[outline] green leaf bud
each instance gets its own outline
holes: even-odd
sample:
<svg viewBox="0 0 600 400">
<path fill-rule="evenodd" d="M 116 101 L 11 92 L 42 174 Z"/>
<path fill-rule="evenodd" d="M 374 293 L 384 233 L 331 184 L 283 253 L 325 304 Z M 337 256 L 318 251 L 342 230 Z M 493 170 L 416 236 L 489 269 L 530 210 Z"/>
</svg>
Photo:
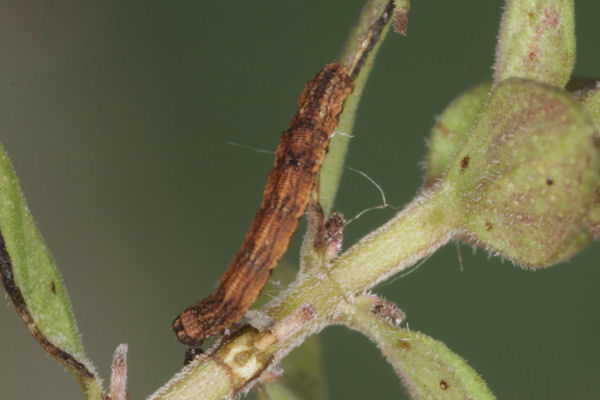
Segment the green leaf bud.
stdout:
<svg viewBox="0 0 600 400">
<path fill-rule="evenodd" d="M 564 88 L 571 75 L 575 61 L 575 37 L 574 0 L 508 0 L 503 14 L 496 54 L 494 83 L 497 84 L 506 78 L 517 77 L 530 79 Z"/>
<path fill-rule="evenodd" d="M 430 136 L 426 167 L 427 171 L 425 186 L 429 187 L 443 176 L 453 158 L 470 131 L 478 115 L 484 107 L 492 85 L 492 81 L 487 81 L 476 86 L 468 90 L 460 95 L 452 101 L 438 118 Z"/>
<path fill-rule="evenodd" d="M 471 242 L 503 255 L 525 266 L 536 267 L 546 266 L 566 259 L 584 247 L 592 239 L 585 229 L 586 221 L 594 196 L 600 157 L 593 123 L 581 105 L 567 91 L 532 81 L 514 78 L 497 85 L 468 138 L 455 157 L 448 172 L 445 183 L 453 186 L 460 208 L 458 219 L 463 238 Z"/>
</svg>

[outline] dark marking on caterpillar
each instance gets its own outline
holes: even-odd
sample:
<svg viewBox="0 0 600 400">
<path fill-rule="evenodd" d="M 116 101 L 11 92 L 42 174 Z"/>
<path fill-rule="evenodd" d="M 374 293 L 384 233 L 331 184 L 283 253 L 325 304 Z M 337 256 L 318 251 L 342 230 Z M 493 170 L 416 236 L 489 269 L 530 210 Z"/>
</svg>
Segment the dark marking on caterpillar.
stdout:
<svg viewBox="0 0 600 400">
<path fill-rule="evenodd" d="M 300 108 L 290 123 L 289 129 L 283 132 L 276 153 L 274 166 L 269 174 L 261 205 L 239 251 L 225 272 L 218 287 L 213 294 L 187 309 L 175 319 L 172 326 L 179 341 L 193 347 L 198 347 L 207 338 L 218 333 L 240 319 L 246 311 L 256 300 L 271 274 L 285 252 L 311 197 L 316 178 L 328 149 L 330 138 L 334 132 L 345 100 L 351 93 L 354 85 L 345 67 L 337 62 L 324 67 L 306 86 L 298 101 Z"/>
</svg>

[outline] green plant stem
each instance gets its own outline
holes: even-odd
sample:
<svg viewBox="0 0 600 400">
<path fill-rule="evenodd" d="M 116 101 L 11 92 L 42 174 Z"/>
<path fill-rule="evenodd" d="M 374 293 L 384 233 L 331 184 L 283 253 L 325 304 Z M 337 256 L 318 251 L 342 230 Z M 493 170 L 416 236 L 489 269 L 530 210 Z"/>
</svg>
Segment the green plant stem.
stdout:
<svg viewBox="0 0 600 400">
<path fill-rule="evenodd" d="M 167 400 L 200 399 L 224 399 L 230 392 L 231 386 L 227 371 L 221 366 L 214 361 L 201 357 L 172 378 L 164 388 L 169 390 L 160 390 L 148 398 L 148 400 L 155 399 Z M 189 369 L 193 369 L 194 373 L 187 373 Z"/>
<path fill-rule="evenodd" d="M 323 294 L 328 292 L 324 285 L 335 285 L 339 295 L 351 296 L 369 289 L 390 276 L 412 265 L 420 259 L 432 253 L 438 248 L 448 242 L 455 234 L 455 212 L 450 211 L 452 194 L 451 186 L 443 186 L 419 196 L 387 223 L 362 239 L 339 257 L 329 266 L 323 266 L 320 274 L 316 271 L 300 275 L 286 292 L 282 293 L 282 298 L 273 301 L 271 306 L 267 305 L 271 317 L 278 320 L 284 317 L 304 303 L 308 303 L 320 310 L 330 309 L 337 299 L 329 300 Z M 320 280 L 326 276 L 325 282 Z"/>
<path fill-rule="evenodd" d="M 253 328 L 246 328 L 236 333 L 221 345 L 209 352 L 207 357 L 187 367 L 162 389 L 149 399 L 154 400 L 177 400 L 198 398 L 219 399 L 225 394 L 233 394 L 244 389 L 267 368 L 275 364 L 308 336 L 335 322 L 345 304 L 353 303 L 355 297 L 387 277 L 411 265 L 419 259 L 431 253 L 452 238 L 454 233 L 452 217 L 453 213 L 448 210 L 448 200 L 452 190 L 442 186 L 434 192 L 418 197 L 386 225 L 363 239 L 328 266 L 310 269 L 310 273 L 301 273 L 290 287 L 266 306 L 266 312 L 274 321 L 273 326 L 290 320 L 303 307 L 310 305 L 315 311 L 312 319 L 292 321 L 297 327 L 264 349 L 256 345 L 269 331 L 262 333 Z M 211 386 L 209 382 L 220 382 Z"/>
<path fill-rule="evenodd" d="M 297 291 L 286 290 L 281 302 L 275 301 L 270 304 L 282 304 L 283 308 L 271 307 L 274 324 L 290 321 L 296 311 L 305 303 L 315 307 L 320 314 L 311 321 L 297 321 L 297 329 L 264 349 L 257 349 L 253 344 L 264 335 L 253 329 L 245 329 L 221 345 L 209 352 L 209 356 L 192 363 L 148 399 L 154 400 L 177 399 L 220 399 L 226 396 L 231 396 L 249 387 L 264 370 L 278 361 L 303 341 L 306 336 L 317 331 L 327 324 L 327 313 L 335 309 L 340 300 L 340 293 L 335 279 L 322 282 L 323 273 L 314 273 L 311 269 L 311 274 L 301 274 L 292 285 Z M 345 109 L 339 120 L 337 131 L 347 135 L 336 134 L 330 145 L 329 153 L 321 170 L 319 200 L 326 214 L 330 211 L 340 179 L 344 158 L 348 143 L 348 135 L 352 129 L 357 107 L 375 56 L 382 39 L 389 28 L 393 8 L 391 0 L 371 0 L 365 7 L 358 23 L 351 33 L 341 57 L 340 61 L 352 70 L 357 72 L 354 92 L 345 103 Z M 351 260 L 361 262 L 360 256 L 352 252 L 350 263 L 344 269 L 363 269 L 363 265 L 356 266 Z M 363 243 L 365 251 L 377 252 L 376 247 Z M 364 55 L 367 55 L 360 69 L 355 62 Z M 379 231 L 382 240 L 391 240 L 385 232 Z M 365 53 L 365 43 L 371 43 L 372 47 Z M 384 25 L 376 25 L 383 17 L 385 21 Z M 401 265 L 390 259 L 394 266 Z M 411 219 L 399 218 L 407 223 Z M 305 240 L 312 241 L 311 234 Z M 374 29 L 379 31 L 373 37 Z M 211 386 L 210 382 L 219 382 Z M 373 282 L 377 281 L 367 276 Z"/>
</svg>

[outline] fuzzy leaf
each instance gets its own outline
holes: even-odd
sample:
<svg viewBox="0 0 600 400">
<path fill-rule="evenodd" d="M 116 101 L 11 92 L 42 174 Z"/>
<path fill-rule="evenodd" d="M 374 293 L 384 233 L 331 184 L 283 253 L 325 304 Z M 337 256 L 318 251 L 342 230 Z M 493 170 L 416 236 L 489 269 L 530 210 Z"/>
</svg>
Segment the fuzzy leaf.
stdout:
<svg viewBox="0 0 600 400">
<path fill-rule="evenodd" d="M 4 149 L 0 145 L 0 229 L 2 233 L 0 237 L 0 268 L 3 284 L 17 311 L 34 337 L 47 353 L 67 367 L 76 378 L 84 390 L 88 399 L 101 399 L 101 385 L 90 362 L 85 357 L 70 305 L 62 279 L 27 207 L 16 177 Z"/>
<path fill-rule="evenodd" d="M 589 231 L 592 233 L 596 240 L 600 240 L 600 182 L 596 187 L 596 193 L 594 202 L 592 206 L 589 214 L 587 218 L 586 224 Z"/>
<path fill-rule="evenodd" d="M 495 84 L 512 77 L 526 78 L 546 83 L 560 87 L 564 87 L 570 77 L 575 61 L 575 39 L 574 0 L 507 0 L 501 24 L 499 39 L 496 51 L 495 73 L 494 80 Z"/>
<path fill-rule="evenodd" d="M 592 237 L 583 229 L 593 200 L 600 162 L 594 126 L 588 115 L 577 101 L 566 91 L 531 81 L 513 78 L 499 84 L 491 95 L 489 102 L 481 114 L 469 137 L 454 159 L 446 177 L 447 182 L 454 185 L 463 208 L 462 225 L 466 232 L 463 237 L 470 241 L 498 252 L 526 266 L 546 266 L 568 258 L 588 244 Z"/>
<path fill-rule="evenodd" d="M 589 81 L 584 80 L 580 82 L 581 87 L 577 92 L 578 96 L 584 107 L 588 112 L 592 118 L 597 128 L 600 128 L 600 81 L 597 80 Z"/>
<path fill-rule="evenodd" d="M 438 118 L 436 123 L 432 130 L 429 143 L 429 149 L 427 157 L 427 168 L 426 187 L 430 186 L 436 181 L 442 177 L 456 153 L 467 136 L 478 115 L 483 108 L 488 97 L 492 85 L 492 81 L 487 81 L 476 86 L 468 90 L 452 101 Z"/>
<path fill-rule="evenodd" d="M 466 399 L 491 400 L 495 398 L 479 375 L 459 356 L 454 353 L 443 344 L 421 333 L 407 330 L 393 325 L 372 313 L 373 296 L 361 296 L 357 300 L 353 309 L 346 314 L 348 318 L 345 322 L 348 326 L 361 332 L 369 337 L 378 347 L 404 383 L 414 399 L 436 399 L 453 400 Z"/>
<path fill-rule="evenodd" d="M 597 133 L 597 138 L 600 142 L 600 136 L 598 132 L 600 132 L 600 95 L 599 80 L 588 80 L 581 79 L 570 82 L 568 86 L 573 86 L 576 95 L 593 120 Z M 596 240 L 600 240 L 600 181 L 596 187 L 596 195 L 586 223 L 588 229 L 594 236 Z"/>
<path fill-rule="evenodd" d="M 441 342 L 421 333 L 397 328 L 395 333 L 390 330 L 382 339 L 380 347 L 385 356 L 400 376 L 415 399 L 475 399 L 482 400 L 495 398 L 483 380 L 461 357 L 454 353 Z"/>
</svg>

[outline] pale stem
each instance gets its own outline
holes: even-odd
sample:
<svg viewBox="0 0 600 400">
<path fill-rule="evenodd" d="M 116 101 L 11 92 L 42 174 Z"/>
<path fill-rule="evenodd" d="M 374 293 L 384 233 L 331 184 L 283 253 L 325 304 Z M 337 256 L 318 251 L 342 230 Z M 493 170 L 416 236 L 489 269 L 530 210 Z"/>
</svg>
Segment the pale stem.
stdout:
<svg viewBox="0 0 600 400">
<path fill-rule="evenodd" d="M 255 344 L 263 342 L 262 338 L 270 332 L 260 333 L 253 329 L 245 329 L 201 360 L 187 367 L 162 389 L 149 399 L 156 400 L 192 399 L 200 395 L 206 399 L 219 399 L 240 389 L 257 377 L 260 372 L 274 364 L 311 334 L 334 322 L 334 315 L 339 312 L 342 305 L 386 278 L 414 264 L 418 259 L 430 254 L 453 237 L 454 232 L 452 216 L 457 214 L 450 209 L 452 189 L 446 185 L 418 197 L 388 223 L 360 241 L 329 265 L 311 269 L 308 274 L 300 274 L 288 289 L 266 307 L 266 311 L 276 324 L 280 323 L 303 307 L 314 309 L 314 319 L 299 321 L 298 329 L 264 349 Z"/>
<path fill-rule="evenodd" d="M 327 309 L 332 303 L 325 292 L 326 282 L 319 282 L 321 276 L 336 286 L 340 296 L 353 296 L 371 288 L 378 283 L 399 272 L 413 265 L 420 259 L 430 254 L 453 238 L 456 232 L 455 215 L 452 204 L 452 188 L 447 184 L 419 196 L 387 223 L 362 239 L 339 257 L 332 261 L 332 265 L 323 267 L 319 278 L 319 271 L 309 270 L 310 274 L 298 277 L 280 297 L 267 306 L 270 316 L 278 320 L 305 303 L 311 304 L 319 310 Z"/>
<path fill-rule="evenodd" d="M 231 391 L 231 382 L 226 370 L 214 361 L 202 356 L 176 375 L 162 388 L 146 400 L 163 400 L 222 399 L 227 398 Z"/>
<path fill-rule="evenodd" d="M 311 274 L 300 274 L 290 290 L 286 290 L 286 295 L 280 297 L 281 301 L 271 302 L 271 315 L 276 325 L 305 304 L 315 308 L 319 315 L 302 325 L 287 337 L 272 344 L 265 349 L 255 347 L 254 343 L 263 343 L 261 334 L 254 329 L 248 329 L 237 333 L 226 343 L 198 361 L 186 367 L 161 389 L 151 396 L 148 400 L 185 399 L 216 399 L 229 398 L 255 380 L 264 369 L 276 362 L 304 340 L 306 336 L 317 331 L 327 324 L 326 315 L 335 308 L 343 296 L 338 287 L 336 267 L 331 270 L 334 275 L 332 280 L 323 280 L 323 271 L 311 270 Z M 320 201 L 325 213 L 329 213 L 338 186 L 349 137 L 342 134 L 350 134 L 359 100 L 378 48 L 389 27 L 389 20 L 377 39 L 355 81 L 355 90 L 347 100 L 334 137 L 329 148 L 329 153 L 320 172 Z M 423 241 L 415 244 L 414 254 L 410 254 L 410 245 L 400 252 L 396 252 L 395 260 L 390 254 L 375 256 L 378 252 L 376 242 L 381 241 L 382 248 L 386 248 L 393 236 L 403 230 L 390 223 L 353 247 L 361 246 L 360 252 L 368 252 L 369 266 L 381 261 L 386 264 L 376 269 L 381 274 L 383 270 L 386 276 L 367 274 L 361 275 L 358 270 L 363 269 L 363 259 L 356 250 L 348 252 L 349 256 L 341 256 L 337 264 L 344 270 L 356 270 L 350 274 L 352 282 L 341 280 L 344 290 L 353 291 L 351 287 L 367 287 L 388 276 L 396 269 L 413 261 L 422 253 L 426 253 Z M 363 10 L 359 21 L 352 31 L 339 61 L 348 66 L 365 50 L 364 44 L 374 24 L 387 8 L 390 13 L 391 0 L 370 0 Z M 397 217 L 393 220 L 411 230 L 416 218 L 428 218 L 417 211 L 422 208 L 414 204 L 406 214 Z M 427 247 L 432 251 L 440 245 L 440 236 L 437 232 L 429 236 L 433 244 Z M 423 223 L 423 228 L 430 229 L 433 224 Z M 401 235 L 401 240 L 412 235 Z M 362 277 L 368 280 L 359 284 Z M 276 308 L 281 312 L 273 312 Z M 402 257 L 408 259 L 403 262 Z"/>
</svg>

